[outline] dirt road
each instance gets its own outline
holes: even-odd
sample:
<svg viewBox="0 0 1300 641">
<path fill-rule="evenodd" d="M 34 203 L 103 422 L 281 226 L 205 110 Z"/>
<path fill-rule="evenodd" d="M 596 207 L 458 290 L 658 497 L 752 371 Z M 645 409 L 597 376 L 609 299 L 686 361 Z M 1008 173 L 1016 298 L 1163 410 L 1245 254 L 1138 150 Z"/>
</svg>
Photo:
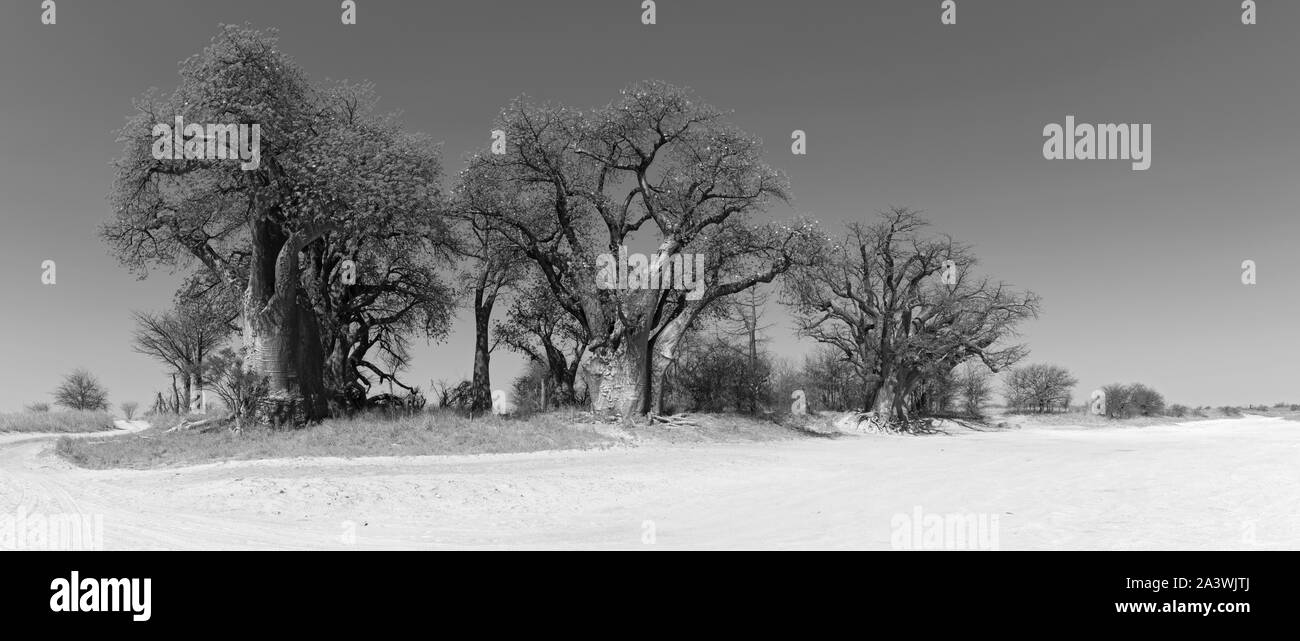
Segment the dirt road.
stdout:
<svg viewBox="0 0 1300 641">
<path fill-rule="evenodd" d="M 958 514 L 997 518 L 992 545 L 1000 549 L 1237 549 L 1300 548 L 1300 423 L 1259 417 L 1161 427 L 1102 429 L 1041 428 L 927 437 L 869 436 L 701 446 L 651 446 L 595 451 L 476 456 L 246 461 L 151 471 L 92 471 L 76 468 L 52 454 L 55 435 L 0 435 L 0 513 L 103 515 L 103 549 L 640 548 L 889 548 L 898 544 L 900 517 Z"/>
</svg>

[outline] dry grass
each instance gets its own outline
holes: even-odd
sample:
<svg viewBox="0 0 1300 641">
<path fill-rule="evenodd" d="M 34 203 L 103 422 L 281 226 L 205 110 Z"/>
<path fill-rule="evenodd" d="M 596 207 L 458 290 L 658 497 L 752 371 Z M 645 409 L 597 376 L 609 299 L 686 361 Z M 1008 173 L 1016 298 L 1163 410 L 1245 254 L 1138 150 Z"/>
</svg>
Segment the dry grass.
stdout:
<svg viewBox="0 0 1300 641">
<path fill-rule="evenodd" d="M 0 415 L 0 432 L 43 433 L 77 433 L 94 432 L 115 429 L 114 419 L 107 412 L 69 410 L 68 411 L 8 413 Z"/>
<path fill-rule="evenodd" d="M 328 420 L 319 425 L 295 430 L 248 428 L 239 434 L 223 429 L 207 432 L 165 432 L 165 422 L 142 432 L 101 439 L 60 439 L 55 449 L 59 455 L 79 466 L 96 469 L 115 468 L 140 469 L 189 465 L 215 461 L 328 456 L 344 457 L 502 453 L 606 447 L 615 441 L 598 433 L 593 426 L 573 425 L 546 414 L 527 421 L 491 417 L 472 419 L 449 413 L 426 413 L 407 417 L 363 416 Z"/>
<path fill-rule="evenodd" d="M 1293 421 L 1300 421 L 1300 406 L 1289 405 L 1285 406 L 1264 407 L 1259 406 L 1239 408 L 1245 414 L 1253 414 L 1280 418 Z"/>
<path fill-rule="evenodd" d="M 145 431 L 106 438 L 84 439 L 59 439 L 55 452 L 78 466 L 95 469 L 119 468 L 140 469 L 181 466 L 220 461 L 301 457 L 344 457 L 488 454 L 603 448 L 644 444 L 677 444 L 761 441 L 800 437 L 801 433 L 766 420 L 732 415 L 696 415 L 692 427 L 635 426 L 629 427 L 584 421 L 582 412 L 560 411 L 516 419 L 492 417 L 471 418 L 436 410 L 412 416 L 361 415 L 357 417 L 326 420 L 319 425 L 297 430 L 246 429 L 239 434 L 223 429 L 205 433 L 191 432 L 166 433 L 164 426 L 176 421 L 161 421 Z"/>
<path fill-rule="evenodd" d="M 1086 412 L 1074 411 L 1040 414 L 1006 414 L 990 417 L 989 421 L 994 424 L 1002 422 L 1010 424 L 1026 426 L 1031 425 L 1040 426 L 1063 427 L 1075 426 L 1082 427 L 1143 427 L 1228 418 L 1239 418 L 1244 414 L 1238 414 L 1218 408 L 1209 408 L 1197 412 L 1193 412 L 1181 417 L 1169 416 L 1142 416 L 1118 419 L 1094 415 Z M 1258 413 L 1247 410 L 1241 410 L 1247 413 Z"/>
<path fill-rule="evenodd" d="M 671 427 L 662 425 L 638 426 L 631 430 L 636 438 L 654 442 L 675 444 L 688 443 L 755 442 L 793 438 L 817 434 L 803 431 L 800 425 L 779 423 L 754 416 L 733 414 L 704 413 L 686 415 L 692 425 L 688 427 Z"/>
</svg>

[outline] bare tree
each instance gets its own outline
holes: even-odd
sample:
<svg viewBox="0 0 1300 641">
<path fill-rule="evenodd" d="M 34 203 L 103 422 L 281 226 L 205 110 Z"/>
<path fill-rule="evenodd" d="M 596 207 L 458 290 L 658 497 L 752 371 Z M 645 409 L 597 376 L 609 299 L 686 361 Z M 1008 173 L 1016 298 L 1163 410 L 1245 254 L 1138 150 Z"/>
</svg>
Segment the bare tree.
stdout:
<svg viewBox="0 0 1300 641">
<path fill-rule="evenodd" d="M 456 219 L 462 240 L 451 246 L 453 251 L 469 262 L 462 276 L 472 297 L 475 333 L 470 412 L 488 411 L 492 408 L 490 373 L 490 357 L 497 344 L 490 337 L 492 314 L 499 296 L 519 283 L 526 273 L 524 258 L 517 249 L 495 226 L 500 223 L 494 218 L 475 213 L 472 206 L 454 203 L 451 216 Z"/>
<path fill-rule="evenodd" d="M 258 375 L 245 367 L 243 354 L 230 348 L 226 348 L 213 355 L 208 364 L 208 375 L 213 384 L 213 389 L 234 418 L 234 429 L 238 431 L 255 418 L 258 403 L 262 402 L 268 392 L 268 383 L 265 377 Z"/>
<path fill-rule="evenodd" d="M 504 110 L 498 124 L 507 141 L 506 153 L 474 156 L 461 181 L 461 195 L 472 211 L 499 219 L 501 228 L 539 268 L 561 307 L 577 321 L 591 340 L 586 370 L 593 379 L 594 409 L 627 417 L 657 412 L 662 402 L 662 380 L 677 354 L 682 334 L 712 301 L 770 281 L 804 258 L 810 224 L 753 224 L 751 216 L 789 198 L 785 176 L 763 163 L 760 141 L 725 123 L 722 113 L 694 99 L 687 91 L 662 83 L 648 82 L 632 86 L 606 108 L 586 111 L 516 100 Z M 675 288 L 597 288 L 597 268 L 602 256 L 618 256 L 633 236 L 657 246 L 657 254 L 679 259 L 664 275 L 684 274 L 689 258 L 697 253 L 707 260 L 698 294 Z"/>
<path fill-rule="evenodd" d="M 773 325 L 763 323 L 764 311 L 770 297 L 759 285 L 725 300 L 720 307 L 724 333 L 742 340 L 745 367 L 739 374 L 739 384 L 743 389 L 743 403 L 750 414 L 757 413 L 760 401 L 764 399 L 771 381 L 771 360 L 761 357 L 761 346 L 768 341 L 763 334 Z"/>
<path fill-rule="evenodd" d="M 915 211 L 897 207 L 881 214 L 880 222 L 870 225 L 850 223 L 846 236 L 839 242 L 826 241 L 821 262 L 795 271 L 786 282 L 787 301 L 796 309 L 800 333 L 837 349 L 864 383 L 860 401 L 862 408 L 904 420 L 918 404 L 922 382 L 951 371 L 955 366 L 973 357 L 995 372 L 1018 361 L 1026 352 L 1022 345 L 1005 344 L 1018 323 L 1037 314 L 1039 299 L 1033 292 L 1017 293 L 1004 284 L 974 275 L 975 259 L 967 247 L 945 236 L 925 236 L 926 221 Z"/>
<path fill-rule="evenodd" d="M 968 415 L 977 417 L 981 415 L 983 408 L 992 397 L 993 389 L 991 382 L 991 373 L 986 367 L 974 362 L 967 362 L 958 372 L 956 378 L 957 384 L 962 400 L 964 412 Z"/>
<path fill-rule="evenodd" d="M 1077 384 L 1077 380 L 1063 367 L 1047 364 L 1032 364 L 1013 369 L 1008 372 L 1005 379 L 1005 394 L 1008 407 L 1018 410 L 1043 413 L 1068 408 L 1073 387 Z"/>
<path fill-rule="evenodd" d="M 56 404 L 76 410 L 108 410 L 110 406 L 108 400 L 108 393 L 94 376 L 84 369 L 77 369 L 65 377 L 63 381 L 53 394 Z"/>
<path fill-rule="evenodd" d="M 575 404 L 580 400 L 577 393 L 577 374 L 581 360 L 586 351 L 589 340 L 581 325 L 559 305 L 550 288 L 539 276 L 534 276 L 531 284 L 523 288 L 514 299 L 504 321 L 498 323 L 495 329 L 496 336 L 510 349 L 527 356 L 530 362 L 544 368 L 545 374 L 540 390 L 539 408 L 544 409 Z"/>
<path fill-rule="evenodd" d="M 856 405 L 861 396 L 865 383 L 858 374 L 857 370 L 841 351 L 827 345 L 820 345 L 805 357 L 799 372 L 799 389 L 805 390 L 809 409 L 843 411 Z M 783 387 L 780 398 L 789 399 L 789 394 Z"/>
<path fill-rule="evenodd" d="M 951 412 L 959 392 L 957 379 L 952 367 L 935 366 L 926 374 L 918 385 L 914 401 L 910 409 L 919 412 L 933 416 L 945 415 Z"/>
<path fill-rule="evenodd" d="M 126 420 L 132 420 L 136 411 L 138 408 L 138 403 L 133 401 L 120 403 L 120 408 Z"/>
<path fill-rule="evenodd" d="M 201 401 L 204 387 L 204 361 L 229 337 L 230 329 L 222 313 L 205 301 L 180 302 L 175 309 L 161 313 L 138 312 L 133 314 L 136 325 L 132 343 L 133 350 L 157 360 L 170 368 L 172 374 L 180 378 L 183 395 L 178 397 L 177 412 L 190 412 Z"/>
</svg>

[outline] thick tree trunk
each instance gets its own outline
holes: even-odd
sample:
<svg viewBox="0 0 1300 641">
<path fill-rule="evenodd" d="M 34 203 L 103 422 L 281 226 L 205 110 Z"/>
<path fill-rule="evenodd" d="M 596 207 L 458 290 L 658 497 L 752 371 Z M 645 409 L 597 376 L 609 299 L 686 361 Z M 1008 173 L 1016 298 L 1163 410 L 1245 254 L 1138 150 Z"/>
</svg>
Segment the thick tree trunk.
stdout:
<svg viewBox="0 0 1300 641">
<path fill-rule="evenodd" d="M 180 397 L 180 413 L 189 413 L 193 407 L 192 402 L 192 378 L 189 372 L 181 372 L 182 384 L 182 390 L 183 394 Z"/>
<path fill-rule="evenodd" d="M 259 422 L 280 425 L 300 426 L 320 420 L 328 413 L 323 379 L 323 359 L 318 326 L 311 310 L 299 294 L 298 251 L 322 232 L 300 232 L 287 236 L 272 222 L 264 218 L 252 224 L 252 249 L 248 288 L 245 295 L 243 340 L 247 353 L 245 367 L 267 380 L 269 392 L 267 398 L 260 403 L 256 415 Z"/>
<path fill-rule="evenodd" d="M 324 359 L 324 385 L 328 398 L 329 411 L 331 415 L 341 415 L 356 411 L 364 404 L 366 393 L 364 387 L 355 381 L 355 365 L 351 360 L 350 352 L 352 343 L 341 331 L 333 339 L 332 344 Z"/>
<path fill-rule="evenodd" d="M 489 325 L 494 296 L 487 296 L 481 287 L 475 290 L 474 302 L 475 318 L 475 342 L 471 389 L 471 412 L 489 411 L 492 407 L 490 369 Z"/>
<path fill-rule="evenodd" d="M 878 415 L 906 421 L 910 416 L 910 411 L 917 400 L 918 383 L 921 379 L 920 375 L 908 369 L 900 368 L 893 368 L 885 371 L 872 403 L 868 408 Z"/>
<path fill-rule="evenodd" d="M 547 372 L 545 388 L 547 392 L 544 405 L 545 408 L 568 406 L 576 404 L 575 384 L 576 364 L 570 364 L 561 350 L 552 343 L 546 342 L 543 346 L 545 350 L 547 360 L 546 364 Z"/>
<path fill-rule="evenodd" d="M 204 395 L 204 383 L 201 372 L 197 367 L 191 378 L 192 382 L 189 393 L 190 403 L 190 411 L 197 413 L 206 413 L 207 410 Z"/>
<path fill-rule="evenodd" d="M 566 405 L 577 405 L 581 402 L 576 392 L 578 377 L 578 371 L 581 361 L 581 353 L 577 358 L 568 364 L 555 391 L 557 402 Z"/>
<path fill-rule="evenodd" d="M 683 314 L 666 325 L 655 338 L 651 351 L 651 360 L 649 366 L 653 383 L 651 411 L 656 414 L 662 414 L 664 407 L 664 391 L 666 387 L 666 379 L 668 371 L 677 360 L 682 339 L 685 335 L 685 331 L 693 317 Z"/>
<path fill-rule="evenodd" d="M 897 370 L 885 370 L 876 392 L 871 410 L 878 415 L 887 417 L 896 418 L 903 412 L 902 404 L 902 386 L 901 373 Z"/>
<path fill-rule="evenodd" d="M 638 415 L 643 415 L 649 411 L 649 405 L 648 330 L 639 329 L 625 334 L 615 350 L 604 347 L 592 351 L 589 369 L 596 381 L 593 408 L 596 412 L 614 413 L 626 420 Z"/>
<path fill-rule="evenodd" d="M 551 398 L 552 380 L 549 374 L 547 377 L 543 377 L 539 382 L 540 409 L 544 412 L 551 408 Z"/>
<path fill-rule="evenodd" d="M 686 313 L 671 321 L 651 340 L 651 329 L 643 328 L 626 333 L 617 350 L 600 349 L 592 351 L 587 369 L 596 380 L 593 409 L 598 412 L 613 412 L 626 419 L 650 413 L 661 413 L 663 408 L 664 377 L 677 358 L 681 341 L 692 317 Z"/>
</svg>

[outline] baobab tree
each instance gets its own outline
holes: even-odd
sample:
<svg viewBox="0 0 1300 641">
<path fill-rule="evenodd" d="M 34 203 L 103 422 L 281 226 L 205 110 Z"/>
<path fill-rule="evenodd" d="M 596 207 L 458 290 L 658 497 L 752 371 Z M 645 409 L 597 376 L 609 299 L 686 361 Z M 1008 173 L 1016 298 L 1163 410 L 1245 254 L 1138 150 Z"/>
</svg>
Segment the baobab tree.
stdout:
<svg viewBox="0 0 1300 641">
<path fill-rule="evenodd" d="M 683 332 L 713 301 L 773 280 L 805 257 L 813 235 L 809 223 L 797 221 L 785 224 L 755 222 L 754 216 L 790 198 L 786 177 L 762 161 L 759 141 L 725 122 L 722 112 L 696 100 L 685 90 L 655 81 L 633 85 L 607 107 L 583 112 L 559 105 L 538 105 L 519 98 L 506 107 L 496 125 L 505 135 L 506 153 L 474 156 L 462 178 L 462 194 L 471 211 L 498 220 L 500 228 L 537 267 L 562 309 L 573 317 L 591 340 L 584 366 L 590 377 L 594 409 L 628 417 L 658 412 L 662 402 L 662 379 L 676 357 Z M 668 278 L 694 255 L 704 256 L 703 285 L 698 292 L 669 288 L 598 288 L 596 267 L 603 256 L 616 256 L 634 240 L 650 248 L 650 253 L 679 258 L 679 262 L 663 261 Z"/>
<path fill-rule="evenodd" d="M 924 232 L 928 223 L 916 212 L 902 207 L 883 212 L 876 224 L 849 223 L 847 234 L 838 242 L 827 241 L 821 261 L 796 271 L 786 282 L 785 296 L 796 312 L 801 334 L 838 350 L 863 384 L 860 401 L 863 409 L 905 421 L 917 403 L 921 382 L 948 373 L 961 362 L 977 358 L 994 373 L 1020 360 L 1026 353 L 1024 346 L 1007 343 L 1019 322 L 1037 315 L 1040 299 L 1031 292 L 1015 292 L 1005 284 L 974 274 L 975 258 L 967 247 L 945 236 L 927 236 Z"/>
<path fill-rule="evenodd" d="M 435 334 L 445 328 L 447 304 L 439 301 L 440 290 L 422 256 L 433 256 L 427 240 L 438 235 L 440 161 L 438 148 L 424 137 L 404 133 L 393 118 L 376 113 L 374 91 L 367 85 L 314 86 L 268 34 L 227 25 L 204 51 L 182 63 L 180 84 L 170 95 L 146 94 L 120 133 L 124 148 L 112 197 L 115 216 L 102 233 L 122 262 L 142 276 L 154 266 L 200 265 L 208 281 L 238 295 L 245 368 L 268 380 L 269 394 L 259 412 L 262 421 L 298 424 L 321 418 L 329 411 L 329 397 L 347 396 L 345 389 L 327 389 L 327 370 L 333 369 L 333 386 L 342 387 L 366 365 L 391 376 L 364 354 L 381 343 L 400 367 L 405 333 L 420 325 Z M 204 152 L 217 146 L 199 130 L 183 157 L 154 154 L 158 126 L 179 118 L 188 123 L 258 125 L 257 163 L 243 163 Z M 355 284 L 343 279 L 349 267 L 360 268 Z"/>
</svg>

